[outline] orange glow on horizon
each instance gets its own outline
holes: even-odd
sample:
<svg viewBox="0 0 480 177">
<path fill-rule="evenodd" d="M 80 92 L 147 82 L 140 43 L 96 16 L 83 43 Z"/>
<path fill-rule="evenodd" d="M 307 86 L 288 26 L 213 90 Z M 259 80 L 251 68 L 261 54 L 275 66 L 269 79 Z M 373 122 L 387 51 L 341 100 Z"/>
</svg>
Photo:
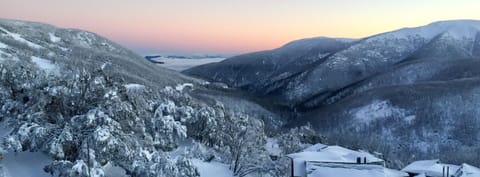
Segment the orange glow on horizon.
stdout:
<svg viewBox="0 0 480 177">
<path fill-rule="evenodd" d="M 360 38 L 404 27 L 411 27 L 425 25 L 434 21 L 454 19 L 480 19 L 480 14 L 476 8 L 480 6 L 480 2 L 475 0 L 458 0 L 454 2 L 443 0 L 406 0 L 402 1 L 374 0 L 361 1 L 355 0 L 294 0 L 264 0 L 260 1 L 252 0 L 236 1 L 210 0 L 201 1 L 187 0 L 168 1 L 164 0 L 144 0 L 140 1 L 120 0 L 104 0 L 100 1 L 90 0 L 79 1 L 47 0 L 40 1 L 28 0 L 5 0 L 0 3 L 0 18 L 7 18 L 50 23 L 60 27 L 85 29 L 102 35 L 127 47 L 137 49 L 148 49 L 148 52 L 194 52 L 217 53 L 240 53 L 277 48 L 290 41 L 303 38 L 321 36 L 355 38 Z"/>
</svg>

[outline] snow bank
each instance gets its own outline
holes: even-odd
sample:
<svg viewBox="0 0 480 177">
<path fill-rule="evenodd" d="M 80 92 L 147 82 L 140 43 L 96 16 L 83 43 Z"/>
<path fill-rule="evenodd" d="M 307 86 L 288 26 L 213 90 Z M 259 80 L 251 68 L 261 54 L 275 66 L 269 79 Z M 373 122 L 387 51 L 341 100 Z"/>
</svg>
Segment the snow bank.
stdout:
<svg viewBox="0 0 480 177">
<path fill-rule="evenodd" d="M 5 56 L 9 56 L 9 55 L 5 53 L 0 50 L 0 62 L 5 60 L 7 58 L 2 57 Z"/>
<path fill-rule="evenodd" d="M 356 120 L 360 123 L 370 124 L 372 122 L 379 119 L 395 116 L 403 117 L 404 121 L 408 123 L 412 123 L 415 119 L 415 115 L 407 115 L 408 111 L 404 109 L 393 106 L 389 101 L 374 100 L 369 104 L 362 107 L 356 108 L 352 110 L 355 121 Z"/>
<path fill-rule="evenodd" d="M 126 89 L 127 93 L 133 94 L 136 93 L 138 94 L 144 92 L 146 87 L 145 86 L 140 84 L 131 83 L 129 84 L 125 84 L 124 86 Z"/>
<path fill-rule="evenodd" d="M 180 84 L 175 87 L 176 90 L 181 92 L 182 91 L 187 87 L 193 88 L 193 84 L 191 83 L 182 83 L 184 84 Z"/>
<path fill-rule="evenodd" d="M 192 159 L 191 161 L 197 169 L 200 174 L 200 177 L 234 177 L 233 173 L 230 169 L 229 171 L 228 165 L 222 163 L 216 162 L 205 162 L 201 160 L 197 159 Z"/>
<path fill-rule="evenodd" d="M 1 42 L 0 43 L 0 49 L 5 49 L 9 47 L 5 44 Z"/>
<path fill-rule="evenodd" d="M 33 56 L 31 58 L 32 62 L 36 64 L 39 68 L 43 70 L 48 74 L 53 74 L 58 75 L 59 73 L 59 67 L 58 69 L 57 65 L 53 64 L 53 62 L 49 60 Z"/>
<path fill-rule="evenodd" d="M 127 89 L 143 89 L 146 87 L 144 85 L 131 83 L 132 84 L 126 84 L 125 87 Z"/>
<path fill-rule="evenodd" d="M 0 177 L 11 177 L 11 176 L 7 170 L 2 166 L 1 165 L 0 163 Z"/>
<path fill-rule="evenodd" d="M 47 165 L 51 163 L 51 159 L 45 155 L 39 152 L 18 152 L 16 153 L 9 153 L 5 155 L 3 160 L 0 163 L 3 163 L 6 173 L 13 177 L 50 177 L 50 174 L 44 172 L 43 168 Z"/>
<path fill-rule="evenodd" d="M 56 37 L 53 33 L 49 33 L 49 37 L 51 42 L 56 43 L 61 41 L 61 38 L 57 36 Z"/>
<path fill-rule="evenodd" d="M 117 166 L 115 166 L 109 162 L 103 167 L 103 169 L 105 177 L 128 177 L 130 176 L 126 175 L 126 171 L 122 168 Z"/>
</svg>

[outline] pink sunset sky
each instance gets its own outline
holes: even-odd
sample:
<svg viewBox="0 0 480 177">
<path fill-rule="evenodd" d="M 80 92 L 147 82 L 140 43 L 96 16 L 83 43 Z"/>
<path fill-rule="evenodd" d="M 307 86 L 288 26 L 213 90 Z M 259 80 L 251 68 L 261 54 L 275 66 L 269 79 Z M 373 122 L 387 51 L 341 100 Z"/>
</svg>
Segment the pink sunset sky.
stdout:
<svg viewBox="0 0 480 177">
<path fill-rule="evenodd" d="M 403 0 L 399 1 L 387 0 L 167 0 L 0 0 L 0 18 L 45 22 L 61 27 L 85 29 L 107 37 L 141 54 L 149 54 L 162 52 L 179 53 L 219 53 L 234 54 L 275 48 L 295 39 L 320 36 L 358 38 L 403 27 L 421 26 L 434 21 L 456 19 L 480 19 L 479 7 L 480 1 L 476 0 Z"/>
</svg>

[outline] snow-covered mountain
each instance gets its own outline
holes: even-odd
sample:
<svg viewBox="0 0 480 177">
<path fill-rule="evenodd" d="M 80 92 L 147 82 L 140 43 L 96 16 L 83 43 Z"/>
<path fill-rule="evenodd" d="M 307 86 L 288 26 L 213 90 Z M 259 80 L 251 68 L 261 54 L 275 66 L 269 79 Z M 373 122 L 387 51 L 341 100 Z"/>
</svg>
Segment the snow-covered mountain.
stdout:
<svg viewBox="0 0 480 177">
<path fill-rule="evenodd" d="M 148 176 L 166 176 L 191 177 L 208 175 L 208 169 L 221 169 L 226 172 L 221 174 L 244 175 L 281 176 L 287 174 L 287 168 L 278 168 L 285 164 L 279 160 L 272 160 L 264 148 L 267 136 L 279 136 L 283 134 L 279 130 L 283 123 L 280 116 L 233 89 L 186 76 L 180 73 L 153 64 L 130 51 L 102 37 L 90 32 L 72 29 L 62 29 L 47 24 L 10 20 L 0 20 L 0 158 L 0 176 L 49 176 L 47 175 L 84 177 L 125 176 L 141 177 Z M 21 161 L 32 157 L 32 162 L 42 162 L 32 165 Z"/>
<path fill-rule="evenodd" d="M 421 27 L 402 29 L 347 42 L 331 51 L 327 46 L 337 46 L 338 42 L 330 40 L 322 46 L 317 44 L 318 48 L 311 55 L 307 52 L 311 47 L 302 47 L 289 52 L 298 57 L 290 63 L 310 61 L 313 55 L 316 61 L 299 67 L 290 64 L 288 68 L 282 67 L 289 55 L 278 55 L 278 63 L 273 61 L 269 68 L 265 69 L 262 64 L 273 51 L 267 51 L 236 56 L 215 64 L 209 64 L 190 69 L 184 73 L 214 81 L 223 82 L 230 86 L 241 88 L 273 103 L 290 107 L 292 112 L 298 113 L 298 117 L 292 120 L 291 125 L 310 123 L 320 132 L 335 143 L 358 147 L 363 147 L 385 153 L 390 164 L 401 166 L 414 159 L 431 157 L 454 163 L 468 162 L 476 165 L 480 164 L 477 157 L 464 154 L 478 154 L 480 135 L 477 131 L 480 127 L 480 115 L 476 109 L 480 100 L 477 93 L 480 86 L 478 67 L 480 63 L 480 21 L 472 20 L 459 20 L 437 22 Z M 322 48 L 329 51 L 327 55 L 323 55 Z"/>
<path fill-rule="evenodd" d="M 186 74 L 197 76 L 211 80 L 225 83 L 232 86 L 245 88 L 254 92 L 265 93 L 273 92 L 280 87 L 279 85 L 286 79 L 292 78 L 315 65 L 322 62 L 331 55 L 351 45 L 355 40 L 349 39 L 340 39 L 320 37 L 299 40 L 289 43 L 280 48 L 272 50 L 252 53 L 232 57 L 219 63 L 214 63 L 200 66 L 184 71 Z"/>
<path fill-rule="evenodd" d="M 215 81 L 223 82 L 232 86 L 246 88 L 253 93 L 273 97 L 278 100 L 278 104 L 282 104 L 294 107 L 301 105 L 312 99 L 323 101 L 334 95 L 337 91 L 370 77 L 388 70 L 404 62 L 423 59 L 436 60 L 455 60 L 476 57 L 480 56 L 480 39 L 477 35 L 480 29 L 480 22 L 472 20 L 461 20 L 459 21 L 443 21 L 416 28 L 406 28 L 373 36 L 358 40 L 341 40 L 318 38 L 295 41 L 281 48 L 271 51 L 266 51 L 236 56 L 219 63 L 205 65 L 185 71 L 185 73 Z"/>
</svg>

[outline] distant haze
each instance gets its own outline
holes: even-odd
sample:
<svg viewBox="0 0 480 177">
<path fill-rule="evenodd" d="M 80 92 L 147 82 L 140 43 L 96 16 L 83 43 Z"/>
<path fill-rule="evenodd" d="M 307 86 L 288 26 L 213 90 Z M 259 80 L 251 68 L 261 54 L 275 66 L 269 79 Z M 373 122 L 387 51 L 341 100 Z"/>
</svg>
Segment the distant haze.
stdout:
<svg viewBox="0 0 480 177">
<path fill-rule="evenodd" d="M 0 18 L 16 19 L 46 22 L 62 27 L 79 28 L 95 32 L 108 37 L 113 40 L 142 54 L 162 52 L 192 53 L 240 53 L 277 47 L 291 40 L 308 37 L 319 36 L 358 38 L 407 26 L 420 26 L 434 21 L 454 19 L 480 19 L 478 11 L 480 1 L 476 0 L 404 0 L 400 1 L 384 0 L 243 0 L 234 1 L 220 0 L 147 0 L 136 1 L 132 0 L 79 0 L 75 1 L 59 0 L 1 0 L 0 5 Z"/>
</svg>

